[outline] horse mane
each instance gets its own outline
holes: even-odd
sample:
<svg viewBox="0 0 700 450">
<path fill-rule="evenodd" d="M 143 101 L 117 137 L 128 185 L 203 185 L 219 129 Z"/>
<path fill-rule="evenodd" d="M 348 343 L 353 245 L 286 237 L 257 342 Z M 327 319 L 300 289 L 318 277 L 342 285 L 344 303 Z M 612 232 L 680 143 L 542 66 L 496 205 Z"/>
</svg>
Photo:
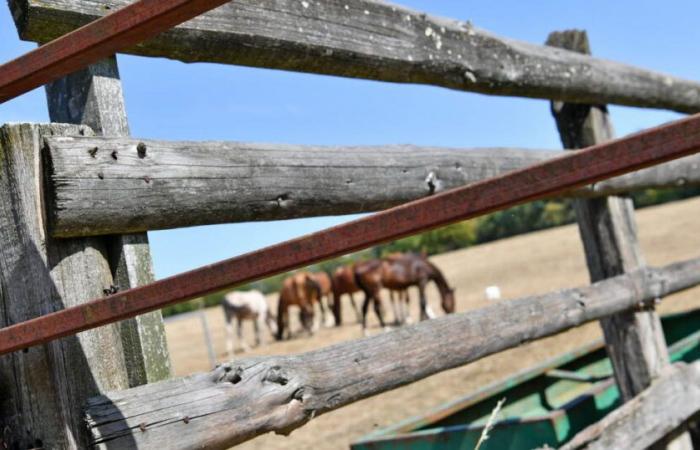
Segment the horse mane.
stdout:
<svg viewBox="0 0 700 450">
<path fill-rule="evenodd" d="M 446 279 L 441 271 L 431 262 L 426 257 L 421 258 L 425 261 L 426 265 L 431 268 L 432 272 L 433 272 L 430 277 L 434 280 L 436 284 L 442 288 L 451 289 Z"/>
</svg>

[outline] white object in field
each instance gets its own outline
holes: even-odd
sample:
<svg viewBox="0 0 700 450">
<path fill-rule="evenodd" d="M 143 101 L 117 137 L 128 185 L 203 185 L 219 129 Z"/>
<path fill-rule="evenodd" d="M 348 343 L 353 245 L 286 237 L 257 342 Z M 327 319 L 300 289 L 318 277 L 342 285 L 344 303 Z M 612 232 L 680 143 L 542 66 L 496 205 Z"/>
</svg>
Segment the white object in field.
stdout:
<svg viewBox="0 0 700 450">
<path fill-rule="evenodd" d="M 492 286 L 488 286 L 485 290 L 485 295 L 487 299 L 492 301 L 501 299 L 501 291 L 499 287 L 494 285 Z"/>
</svg>

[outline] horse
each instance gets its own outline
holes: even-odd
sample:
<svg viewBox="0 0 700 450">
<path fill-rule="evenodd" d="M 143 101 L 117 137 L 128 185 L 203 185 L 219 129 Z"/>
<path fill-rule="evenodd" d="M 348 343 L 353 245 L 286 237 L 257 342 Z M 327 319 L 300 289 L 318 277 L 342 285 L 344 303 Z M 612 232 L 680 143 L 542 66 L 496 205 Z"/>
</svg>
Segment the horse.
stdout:
<svg viewBox="0 0 700 450">
<path fill-rule="evenodd" d="M 359 309 L 354 299 L 353 293 L 360 291 L 355 281 L 354 270 L 354 265 L 340 266 L 334 271 L 331 278 L 333 295 L 333 312 L 336 326 L 342 326 L 342 316 L 340 299 L 342 295 L 348 294 L 357 319 L 357 323 L 361 323 L 362 317 Z"/>
<path fill-rule="evenodd" d="M 291 275 L 284 280 L 279 296 L 277 322 L 277 331 L 276 340 L 284 340 L 285 329 L 291 337 L 291 331 L 288 325 L 288 311 L 290 306 L 295 305 L 300 308 L 300 321 L 304 329 L 311 335 L 314 333 L 314 303 L 320 300 L 321 290 L 319 285 L 308 272 L 298 272 Z"/>
<path fill-rule="evenodd" d="M 373 303 L 375 310 L 382 326 L 384 326 L 381 310 L 379 295 L 382 287 L 392 290 L 405 290 L 412 286 L 418 286 L 421 312 L 420 320 L 429 318 L 425 293 L 425 287 L 431 280 L 435 283 L 441 295 L 441 305 L 444 312 L 448 314 L 455 311 L 454 289 L 450 287 L 440 270 L 427 260 L 424 256 L 411 253 L 395 255 L 379 260 L 371 260 L 355 265 L 355 274 L 356 282 L 365 294 L 365 300 L 363 304 L 363 329 L 366 335 L 366 315 L 370 300 Z"/>
<path fill-rule="evenodd" d="M 323 325 L 327 327 L 333 326 L 328 322 L 332 320 L 326 313 L 326 308 L 331 309 L 332 287 L 332 281 L 330 276 L 326 272 L 323 271 L 319 272 L 311 273 L 312 279 L 318 284 L 320 291 L 319 305 L 321 310 L 321 317 Z M 324 298 L 325 300 L 325 308 L 324 305 Z"/>
<path fill-rule="evenodd" d="M 265 323 L 273 336 L 277 332 L 277 328 L 275 324 L 274 317 L 271 313 L 264 295 L 259 291 L 233 291 L 226 294 L 222 300 L 222 306 L 224 311 L 226 324 L 226 347 L 228 356 L 232 359 L 234 353 L 235 345 L 232 321 L 235 317 L 237 324 L 237 335 L 243 351 L 246 352 L 251 349 L 242 337 L 242 324 L 244 320 L 249 320 L 253 321 L 256 346 L 260 346 L 262 342 L 260 330 Z"/>
</svg>

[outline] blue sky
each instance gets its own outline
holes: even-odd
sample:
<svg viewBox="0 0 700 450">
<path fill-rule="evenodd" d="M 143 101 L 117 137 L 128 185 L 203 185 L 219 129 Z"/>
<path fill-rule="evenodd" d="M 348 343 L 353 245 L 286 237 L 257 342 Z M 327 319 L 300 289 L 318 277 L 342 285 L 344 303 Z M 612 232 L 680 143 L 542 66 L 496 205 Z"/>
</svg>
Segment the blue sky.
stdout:
<svg viewBox="0 0 700 450">
<path fill-rule="evenodd" d="M 136 137 L 178 140 L 231 140 L 310 144 L 372 144 L 403 143 L 450 146 L 509 146 L 558 149 L 560 145 L 547 101 L 487 96 L 424 86 L 403 85 L 212 64 L 185 64 L 174 61 L 119 55 L 119 61 L 131 131 Z M 587 29 L 595 55 L 691 79 L 700 79 L 700 60 L 698 56 L 700 2 L 693 0 L 660 2 L 623 0 L 530 1 L 404 0 L 403 5 L 430 13 L 470 21 L 476 26 L 504 36 L 541 44 L 550 31 L 571 28 Z M 161 278 L 338 223 L 348 217 L 331 217 L 277 222 L 233 224 L 149 233 L 157 278 Z M 49 121 L 42 88 L 0 106 L 0 123 Z M 670 112 L 612 106 L 611 112 L 618 136 L 680 117 Z M 34 44 L 19 41 L 5 2 L 0 7 L 0 61 L 8 60 L 34 48 Z"/>
</svg>

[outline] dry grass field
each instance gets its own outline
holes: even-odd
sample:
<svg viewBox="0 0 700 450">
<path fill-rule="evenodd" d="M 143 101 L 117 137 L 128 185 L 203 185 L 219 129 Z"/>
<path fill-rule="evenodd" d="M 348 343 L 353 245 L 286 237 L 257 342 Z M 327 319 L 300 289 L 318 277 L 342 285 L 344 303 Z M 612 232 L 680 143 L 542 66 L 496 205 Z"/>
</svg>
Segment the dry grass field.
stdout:
<svg viewBox="0 0 700 450">
<path fill-rule="evenodd" d="M 408 386 L 371 398 L 319 417 L 288 436 L 265 435 L 237 447 L 244 449 L 347 449 L 350 442 L 378 427 L 383 427 L 426 410 L 551 357 L 571 350 L 600 336 L 598 325 L 593 323 L 555 336 L 525 345 L 431 377 Z M 588 284 L 588 277 L 577 229 L 572 225 L 507 239 L 434 257 L 432 261 L 443 271 L 451 284 L 456 288 L 458 313 L 485 306 L 484 288 L 494 284 L 501 287 L 504 300 L 551 290 Z M 640 239 L 649 265 L 660 265 L 700 256 L 700 198 L 640 210 L 637 216 Z M 167 321 L 166 330 L 175 371 L 179 375 L 208 370 L 209 366 L 199 315 L 178 316 Z M 354 315 L 345 300 L 344 319 L 347 324 L 340 328 L 322 329 L 312 338 L 303 337 L 254 349 L 251 354 L 283 354 L 303 352 L 361 336 L 361 329 L 354 321 Z M 665 299 L 659 308 L 662 313 L 700 307 L 700 289 L 696 288 Z M 223 314 L 219 308 L 209 308 L 206 312 L 218 360 L 225 360 Z M 429 293 L 432 307 L 438 313 L 437 291 L 431 286 Z M 413 317 L 417 317 L 416 292 L 412 291 Z M 251 326 L 246 329 L 247 337 L 252 344 Z M 387 304 L 387 315 L 392 316 Z M 375 327 L 372 332 L 381 332 Z"/>
</svg>

